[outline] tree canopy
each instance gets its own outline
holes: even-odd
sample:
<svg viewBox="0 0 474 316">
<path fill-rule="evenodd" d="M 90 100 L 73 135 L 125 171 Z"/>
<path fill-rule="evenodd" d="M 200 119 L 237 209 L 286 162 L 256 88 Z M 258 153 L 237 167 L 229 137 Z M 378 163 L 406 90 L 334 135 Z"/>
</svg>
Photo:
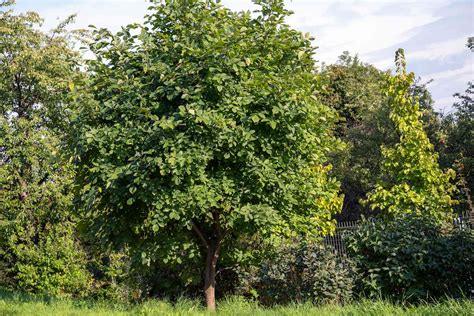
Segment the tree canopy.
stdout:
<svg viewBox="0 0 474 316">
<path fill-rule="evenodd" d="M 448 167 L 454 167 L 457 173 L 458 179 L 458 185 L 461 192 L 459 198 L 462 202 L 460 206 L 460 213 L 465 216 L 469 214 L 474 218 L 474 206 L 473 202 L 474 182 L 474 84 L 469 82 L 465 93 L 457 93 L 453 95 L 458 99 L 453 105 L 455 111 L 444 118 L 443 125 L 443 130 L 446 136 L 446 141 L 445 145 L 442 149 L 443 164 Z"/>
<path fill-rule="evenodd" d="M 91 219 L 93 231 L 100 237 L 117 245 L 127 244 L 139 254 L 145 263 L 161 260 L 179 263 L 199 255 L 205 268 L 204 286 L 208 307 L 213 310 L 216 267 L 220 255 L 239 261 L 247 249 L 238 246 L 237 241 L 258 234 L 263 237 L 304 235 L 313 239 L 333 230 L 332 215 L 339 211 L 342 202 L 338 183 L 328 176 L 327 154 L 339 145 L 331 130 L 337 114 L 315 97 L 319 83 L 314 71 L 313 49 L 308 35 L 304 35 L 283 23 L 289 12 L 283 8 L 283 1 L 254 1 L 261 8 L 256 15 L 246 12 L 233 12 L 214 1 L 188 1 L 168 1 L 153 5 L 143 25 L 128 25 L 115 35 L 103 29 L 96 30 L 91 49 L 97 57 L 89 62 L 88 70 L 90 75 L 85 85 L 77 87 L 78 114 L 73 120 L 73 139 L 80 190 L 86 218 Z"/>
<path fill-rule="evenodd" d="M 65 147 L 61 140 L 68 117 L 69 81 L 78 76 L 77 60 L 80 55 L 72 49 L 65 27 L 73 17 L 69 18 L 49 34 L 38 30 L 42 20 L 36 13 L 15 14 L 10 8 L 13 0 L 0 3 L 0 27 L 0 217 L 0 231 L 1 283 L 11 285 L 26 290 L 54 294 L 80 294 L 88 288 L 89 275 L 84 266 L 85 257 L 76 238 L 72 209 L 72 196 L 71 187 L 74 175 L 72 166 L 61 156 Z"/>
</svg>

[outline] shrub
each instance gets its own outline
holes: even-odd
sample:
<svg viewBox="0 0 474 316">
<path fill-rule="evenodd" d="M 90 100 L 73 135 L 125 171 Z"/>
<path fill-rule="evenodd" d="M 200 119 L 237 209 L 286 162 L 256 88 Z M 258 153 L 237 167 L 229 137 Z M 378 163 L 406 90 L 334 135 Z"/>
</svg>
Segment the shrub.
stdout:
<svg viewBox="0 0 474 316">
<path fill-rule="evenodd" d="M 69 222 L 65 222 L 61 225 L 57 224 L 53 225 L 47 223 L 45 228 L 40 230 L 32 224 L 23 223 L 24 227 L 9 225 L 1 228 L 0 232 L 3 236 L 0 240 L 1 285 L 18 290 L 57 296 L 83 296 L 87 295 L 92 279 L 85 267 L 86 263 L 86 256 L 80 245 L 74 237 L 74 225 Z"/>
<path fill-rule="evenodd" d="M 243 283 L 249 293 L 253 293 L 264 305 L 285 304 L 295 301 L 311 301 L 315 303 L 342 303 L 350 300 L 353 290 L 355 270 L 351 261 L 347 258 L 337 256 L 334 250 L 319 244 L 303 244 L 299 243 L 295 245 L 287 245 L 280 248 L 277 253 L 252 272 L 248 272 L 243 279 Z"/>
<path fill-rule="evenodd" d="M 52 295 L 84 295 L 90 280 L 89 275 L 85 268 L 86 256 L 79 241 L 75 222 L 77 218 L 72 215 L 72 180 L 74 176 L 71 165 L 57 153 L 61 148 L 60 140 L 55 134 L 48 130 L 38 127 L 41 121 L 39 118 L 8 120 L 0 115 L 0 160 L 6 163 L 0 163 L 0 284 L 25 291 L 46 293 Z"/>
<path fill-rule="evenodd" d="M 89 262 L 89 270 L 93 273 L 94 281 L 92 292 L 93 297 L 103 300 L 119 302 L 139 302 L 150 297 L 156 297 L 169 299 L 173 301 L 181 296 L 194 297 L 200 295 L 203 284 L 199 274 L 200 270 L 196 264 L 192 265 L 187 262 L 177 265 L 168 264 L 142 265 L 140 261 L 135 260 L 134 256 L 130 255 L 130 250 L 126 247 L 119 251 L 115 251 L 108 249 L 98 249 L 91 247 L 90 252 L 92 255 Z M 218 280 L 222 280 L 221 273 Z"/>
<path fill-rule="evenodd" d="M 437 223 L 431 219 L 412 216 L 405 216 L 389 221 L 364 221 L 358 229 L 346 237 L 347 247 L 349 254 L 355 262 L 359 271 L 358 284 L 361 291 L 365 294 L 372 297 L 380 295 L 397 299 L 417 300 L 447 296 L 456 297 L 467 295 L 473 290 L 474 278 L 473 265 L 474 267 L 474 235 L 472 231 L 462 230 Z"/>
<path fill-rule="evenodd" d="M 123 251 L 110 251 L 106 250 L 98 251 L 91 247 L 88 268 L 91 272 L 94 280 L 91 291 L 91 296 L 102 300 L 118 302 L 135 302 L 140 300 L 149 295 L 149 287 L 147 283 L 148 279 L 148 274 L 144 272 L 139 274 L 132 270 L 132 263 L 130 257 Z"/>
</svg>

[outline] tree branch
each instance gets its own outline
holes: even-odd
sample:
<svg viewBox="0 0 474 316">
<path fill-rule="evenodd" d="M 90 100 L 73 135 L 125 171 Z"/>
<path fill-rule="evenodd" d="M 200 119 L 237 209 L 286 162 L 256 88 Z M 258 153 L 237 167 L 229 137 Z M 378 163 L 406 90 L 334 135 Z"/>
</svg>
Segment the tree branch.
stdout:
<svg viewBox="0 0 474 316">
<path fill-rule="evenodd" d="M 196 225 L 192 222 L 192 228 L 196 233 L 201 240 L 207 249 L 208 247 L 209 249 L 209 244 L 208 242 L 202 233 Z"/>
<path fill-rule="evenodd" d="M 19 75 L 18 73 L 14 75 L 15 86 L 17 94 L 17 105 L 18 109 L 17 113 L 19 117 L 23 117 L 24 112 L 26 112 L 26 111 L 23 107 L 23 100 L 21 82 L 20 73 Z"/>
<path fill-rule="evenodd" d="M 231 270 L 237 267 L 237 265 L 232 265 L 234 266 L 231 266 L 220 269 L 216 272 L 216 276 L 220 273 L 227 270 Z"/>
</svg>

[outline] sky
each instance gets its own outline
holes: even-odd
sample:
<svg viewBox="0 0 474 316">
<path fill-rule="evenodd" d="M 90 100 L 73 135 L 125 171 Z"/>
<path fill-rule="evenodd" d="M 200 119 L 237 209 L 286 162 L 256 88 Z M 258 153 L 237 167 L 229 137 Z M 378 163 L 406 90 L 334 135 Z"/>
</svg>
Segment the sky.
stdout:
<svg viewBox="0 0 474 316">
<path fill-rule="evenodd" d="M 452 94 L 465 91 L 468 81 L 474 80 L 474 54 L 466 46 L 467 38 L 474 35 L 474 0 L 348 0 L 344 1 L 332 0 L 286 0 L 287 8 L 295 13 L 286 21 L 293 27 L 304 32 L 309 32 L 315 38 L 314 45 L 318 47 L 315 57 L 320 65 L 334 63 L 344 50 L 354 54 L 358 54 L 362 61 L 373 64 L 383 70 L 393 68 L 394 55 L 396 50 L 401 47 L 405 49 L 408 68 L 421 78 L 422 83 L 434 79 L 428 86 L 435 101 L 435 108 L 445 114 L 451 112 L 454 99 Z M 92 24 L 98 27 L 106 27 L 114 31 L 119 30 L 121 25 L 142 21 L 149 5 L 148 0 L 17 0 L 16 11 L 32 10 L 40 13 L 45 19 L 44 28 L 52 28 L 62 19 L 73 13 L 77 14 L 75 27 L 82 28 Z M 251 0 L 222 0 L 223 4 L 235 10 L 252 10 L 256 8 Z"/>
</svg>

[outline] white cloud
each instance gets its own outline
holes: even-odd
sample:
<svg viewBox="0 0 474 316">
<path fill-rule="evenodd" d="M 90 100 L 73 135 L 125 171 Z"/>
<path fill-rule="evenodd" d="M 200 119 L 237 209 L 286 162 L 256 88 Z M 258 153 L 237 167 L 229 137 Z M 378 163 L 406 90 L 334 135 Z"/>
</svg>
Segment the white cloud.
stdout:
<svg viewBox="0 0 474 316">
<path fill-rule="evenodd" d="M 31 5 L 27 5 L 32 1 L 24 0 L 17 0 L 17 4 L 19 8 L 27 8 L 39 12 L 45 20 L 44 29 L 50 29 L 56 26 L 59 21 L 72 14 L 77 14 L 76 21 L 73 26 L 75 28 L 84 28 L 91 24 L 101 27 L 106 27 L 114 31 L 120 30 L 120 26 L 143 20 L 143 16 L 146 14 L 146 10 L 150 3 L 145 0 L 106 0 L 94 1 L 90 0 L 70 1 L 64 1 L 64 4 L 58 5 L 39 5 L 36 1 Z"/>
<path fill-rule="evenodd" d="M 309 31 L 316 39 L 315 43 L 319 48 L 317 52 L 317 59 L 328 63 L 335 62 L 338 56 L 345 50 L 358 54 L 364 59 L 371 62 L 369 54 L 374 51 L 393 46 L 412 37 L 416 29 L 434 21 L 440 18 L 434 13 L 447 2 L 445 1 L 374 1 L 347 1 L 295 0 L 287 3 L 288 8 L 296 13 L 288 19 L 289 24 L 305 32 Z M 228 0 L 223 3 L 243 4 L 251 1 Z"/>
<path fill-rule="evenodd" d="M 343 50 L 347 50 L 359 53 L 363 58 L 371 52 L 380 49 L 390 47 L 399 42 L 406 40 L 412 35 L 409 31 L 418 25 L 421 25 L 433 21 L 432 17 L 428 15 L 421 15 L 418 17 L 412 17 L 408 16 L 404 17 L 392 16 L 369 16 L 352 21 L 341 27 L 334 26 L 326 30 L 320 37 L 322 49 L 321 59 L 331 62 L 335 61 L 336 54 Z"/>
<path fill-rule="evenodd" d="M 455 101 L 455 99 L 452 95 L 456 92 L 463 92 L 466 88 L 467 81 L 473 81 L 474 73 L 474 65 L 472 57 L 465 60 L 464 64 L 459 67 L 442 71 L 427 74 L 423 76 L 426 79 L 434 79 L 429 88 L 432 93 L 433 97 L 436 102 L 435 104 L 437 109 L 445 113 L 446 113 L 452 110 L 452 105 Z"/>
<path fill-rule="evenodd" d="M 474 70 L 474 66 L 472 60 L 473 59 L 469 59 L 460 67 L 455 69 L 451 69 L 439 72 L 429 74 L 425 75 L 426 78 L 430 78 L 435 79 L 431 85 L 433 86 L 441 84 L 445 84 L 447 82 L 451 83 L 456 82 L 460 82 L 465 83 L 473 79 Z"/>
<path fill-rule="evenodd" d="M 419 66 L 417 75 L 437 80 L 431 85 L 437 104 L 445 103 L 451 94 L 457 91 L 461 91 L 467 81 L 473 78 L 472 57 L 463 56 L 453 62 L 452 57 L 466 50 L 465 45 L 466 32 L 472 31 L 472 27 L 457 25 L 467 25 L 466 19 L 470 17 L 471 25 L 474 12 L 474 5 L 470 6 L 471 10 L 469 15 L 469 4 L 452 0 L 349 0 L 345 1 L 317 0 L 286 0 L 287 8 L 295 12 L 288 20 L 289 24 L 304 32 L 309 32 L 316 39 L 314 43 L 318 48 L 316 58 L 327 63 L 335 62 L 340 54 L 345 50 L 359 54 L 362 60 L 373 63 L 382 69 L 393 66 L 393 48 L 410 41 L 411 45 L 406 52 L 409 65 Z M 122 25 L 143 20 L 147 7 L 151 4 L 146 0 L 71 0 L 65 1 L 53 0 L 17 0 L 17 6 L 23 10 L 29 9 L 37 11 L 46 19 L 45 28 L 53 28 L 57 23 L 56 17 L 63 18 L 73 13 L 78 13 L 77 22 L 74 27 L 81 28 L 91 24 L 117 31 Z M 430 33 L 432 22 L 444 26 L 443 18 L 454 14 L 465 22 L 451 24 L 446 28 L 449 40 L 442 40 L 435 37 L 427 39 L 425 44 L 413 42 L 416 35 L 425 37 L 426 32 Z M 234 10 L 253 10 L 257 7 L 250 0 L 223 0 L 222 3 Z M 441 69 L 449 67 L 456 69 L 446 69 L 433 72 L 434 67 Z M 450 63 L 442 64 L 450 58 Z"/>
<path fill-rule="evenodd" d="M 419 50 L 413 51 L 406 51 L 406 58 L 412 63 L 416 63 L 417 60 L 428 61 L 432 61 L 443 62 L 447 58 L 454 55 L 466 52 L 466 48 L 465 45 L 466 41 L 466 37 L 464 36 L 457 39 L 433 43 L 431 43 L 425 47 Z M 394 64 L 394 58 L 392 57 L 381 60 L 375 61 L 372 63 L 377 67 L 381 69 L 386 69 L 392 67 Z"/>
</svg>

